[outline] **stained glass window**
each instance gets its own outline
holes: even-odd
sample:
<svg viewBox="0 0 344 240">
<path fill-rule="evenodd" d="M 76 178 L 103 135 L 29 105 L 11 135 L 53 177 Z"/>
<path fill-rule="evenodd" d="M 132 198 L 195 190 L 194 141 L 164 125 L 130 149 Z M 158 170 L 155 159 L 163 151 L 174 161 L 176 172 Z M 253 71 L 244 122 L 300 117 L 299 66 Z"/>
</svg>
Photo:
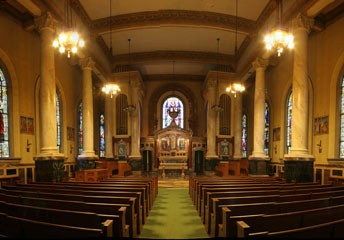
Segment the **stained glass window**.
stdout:
<svg viewBox="0 0 344 240">
<path fill-rule="evenodd" d="M 247 157 L 247 115 L 245 114 L 243 114 L 242 119 L 242 153 L 243 157 Z"/>
<path fill-rule="evenodd" d="M 3 157 L 9 157 L 10 155 L 10 147 L 9 142 L 10 144 L 9 135 L 9 119 L 8 104 L 7 85 L 7 81 L 3 72 L 0 67 L 0 156 Z"/>
<path fill-rule="evenodd" d="M 164 101 L 162 109 L 162 128 L 165 128 L 171 125 L 172 119 L 169 113 L 171 111 L 177 112 L 179 111 L 178 115 L 175 119 L 176 125 L 181 128 L 184 128 L 184 109 L 182 101 L 179 98 L 175 97 L 170 97 Z"/>
<path fill-rule="evenodd" d="M 344 158 L 344 78 L 343 76 L 341 83 L 340 108 L 340 132 L 339 149 L 339 156 L 340 158 Z"/>
<path fill-rule="evenodd" d="M 264 137 L 264 151 L 266 155 L 269 155 L 269 147 L 270 137 L 269 139 L 270 131 L 270 111 L 269 106 L 267 102 L 265 102 L 265 120 Z"/>
<path fill-rule="evenodd" d="M 57 88 L 56 95 L 56 116 L 57 134 L 57 145 L 59 152 L 62 152 L 62 117 L 62 112 L 61 99 L 60 94 Z"/>
<path fill-rule="evenodd" d="M 81 155 L 83 151 L 83 121 L 82 106 L 82 102 L 81 102 L 78 107 L 77 118 L 78 116 L 78 154 Z"/>
<path fill-rule="evenodd" d="M 291 141 L 292 135 L 291 131 L 292 121 L 292 92 L 290 92 L 289 97 L 287 99 L 287 116 L 286 133 L 286 145 L 287 153 L 289 153 L 291 146 Z"/>
<path fill-rule="evenodd" d="M 105 155 L 105 130 L 104 119 L 105 121 L 104 116 L 104 114 L 100 114 L 100 126 L 99 124 L 100 128 L 100 157 L 104 157 Z"/>
</svg>

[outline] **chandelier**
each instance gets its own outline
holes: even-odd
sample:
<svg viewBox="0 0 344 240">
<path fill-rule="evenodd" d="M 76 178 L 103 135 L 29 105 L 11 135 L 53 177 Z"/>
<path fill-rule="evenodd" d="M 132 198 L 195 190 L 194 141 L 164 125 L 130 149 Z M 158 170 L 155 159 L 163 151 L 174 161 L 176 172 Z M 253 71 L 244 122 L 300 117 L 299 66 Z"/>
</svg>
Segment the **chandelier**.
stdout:
<svg viewBox="0 0 344 240">
<path fill-rule="evenodd" d="M 236 97 L 236 93 L 239 92 L 243 92 L 245 90 L 245 86 L 239 83 L 231 83 L 233 84 L 229 85 L 230 86 L 226 88 L 226 92 L 234 94 L 234 97 Z"/>
<path fill-rule="evenodd" d="M 103 92 L 108 95 L 109 93 L 110 95 L 111 99 L 113 97 L 111 96 L 118 94 L 116 93 L 120 91 L 120 90 L 119 86 L 117 84 L 109 83 L 107 84 L 106 85 L 102 87 L 102 92 Z"/>
<path fill-rule="evenodd" d="M 294 48 L 294 36 L 286 31 L 281 27 L 282 4 L 282 0 L 277 0 L 278 7 L 277 22 L 277 26 L 272 32 L 268 34 L 264 37 L 265 47 L 267 50 L 276 49 L 278 55 L 279 57 L 285 48 L 292 49 Z"/>
<path fill-rule="evenodd" d="M 72 26 L 72 10 L 70 6 L 69 0 L 65 1 L 65 22 L 67 22 L 67 24 L 65 24 L 66 28 L 66 29 L 59 34 L 54 40 L 53 43 L 53 47 L 58 49 L 61 54 L 67 52 L 67 57 L 69 58 L 71 57 L 71 53 L 76 54 L 79 48 L 85 47 L 85 43 L 78 33 Z"/>
</svg>

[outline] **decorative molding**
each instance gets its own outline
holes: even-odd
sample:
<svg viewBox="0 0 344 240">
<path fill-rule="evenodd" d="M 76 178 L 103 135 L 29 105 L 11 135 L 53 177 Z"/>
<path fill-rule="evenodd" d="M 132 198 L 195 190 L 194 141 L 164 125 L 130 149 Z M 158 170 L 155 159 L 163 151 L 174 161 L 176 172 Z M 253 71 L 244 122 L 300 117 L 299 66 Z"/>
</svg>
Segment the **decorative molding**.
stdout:
<svg viewBox="0 0 344 240">
<path fill-rule="evenodd" d="M 269 59 L 264 59 L 260 57 L 257 57 L 252 63 L 252 65 L 254 69 L 261 68 L 265 69 L 269 64 Z"/>
<path fill-rule="evenodd" d="M 236 18 L 235 16 L 219 13 L 202 11 L 180 10 L 164 10 L 140 12 L 120 15 L 111 17 L 111 29 L 115 31 L 124 30 L 124 29 L 151 26 L 160 26 L 165 24 L 182 25 L 189 25 L 206 26 L 216 28 L 222 28 L 226 30 L 234 30 L 236 27 Z M 109 31 L 109 17 L 92 21 L 92 27 L 93 33 L 97 35 L 105 33 Z M 255 21 L 239 17 L 238 18 L 238 31 L 247 34 L 251 33 L 256 27 Z M 85 17 L 84 11 L 80 11 L 79 14 Z M 75 9 L 76 11 L 80 9 Z"/>
<path fill-rule="evenodd" d="M 89 69 L 94 69 L 95 65 L 95 63 L 91 57 L 84 57 L 86 58 L 79 59 L 79 63 L 82 68 L 84 69 L 91 68 Z"/>
<path fill-rule="evenodd" d="M 311 29 L 314 24 L 314 19 L 308 17 L 302 14 L 298 14 L 292 21 L 292 25 L 294 29 L 300 29 L 300 28 L 304 29 L 309 33 Z"/>
<path fill-rule="evenodd" d="M 153 74 L 149 75 L 143 75 L 142 77 L 144 82 L 149 81 L 161 81 L 159 82 L 172 81 L 181 82 L 190 81 L 203 82 L 205 78 L 205 76 L 204 75 L 200 75 L 182 74 Z"/>
<path fill-rule="evenodd" d="M 39 31 L 42 31 L 40 30 L 48 28 L 54 30 L 56 30 L 55 29 L 57 22 L 53 17 L 51 13 L 49 11 L 41 16 L 35 19 L 35 24 Z"/>
</svg>

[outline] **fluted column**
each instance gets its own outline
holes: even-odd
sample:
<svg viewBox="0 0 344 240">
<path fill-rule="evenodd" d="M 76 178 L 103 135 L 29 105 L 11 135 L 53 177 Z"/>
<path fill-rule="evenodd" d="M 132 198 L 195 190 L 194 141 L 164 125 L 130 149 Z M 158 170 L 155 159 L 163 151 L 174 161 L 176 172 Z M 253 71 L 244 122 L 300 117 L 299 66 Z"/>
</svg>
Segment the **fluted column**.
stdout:
<svg viewBox="0 0 344 240">
<path fill-rule="evenodd" d="M 234 159 L 241 159 L 242 157 L 242 95 L 241 93 L 237 93 L 235 98 L 234 99 L 234 114 L 233 118 L 234 124 Z"/>
<path fill-rule="evenodd" d="M 140 130 L 141 132 L 140 125 L 140 120 L 141 122 L 140 115 L 140 99 L 141 95 L 142 83 L 139 79 L 135 79 L 130 82 L 130 87 L 131 91 L 130 93 L 131 97 L 130 98 L 132 102 L 128 104 L 135 106 L 135 110 L 134 108 L 130 113 L 131 119 L 131 153 L 129 157 L 131 159 L 141 159 L 142 157 L 140 151 Z"/>
<path fill-rule="evenodd" d="M 52 46 L 54 30 L 56 21 L 48 11 L 47 13 L 36 19 L 35 18 L 35 23 L 40 33 L 41 45 L 41 50 L 40 61 L 41 65 L 40 74 L 39 109 L 40 135 L 40 153 L 34 158 L 35 164 L 36 181 L 51 182 L 58 182 L 62 181 L 64 164 L 64 156 L 59 151 L 57 146 L 56 107 L 56 91 L 55 68 L 54 48 Z"/>
<path fill-rule="evenodd" d="M 208 108 L 207 111 L 207 146 L 206 159 L 218 158 L 218 157 L 215 150 L 216 146 L 216 115 L 217 113 L 214 107 L 216 104 L 216 96 L 217 80 L 211 79 L 208 80 L 207 91 Z"/>
<path fill-rule="evenodd" d="M 92 77 L 92 69 L 94 66 L 94 61 L 89 57 L 85 57 L 87 58 L 80 59 L 79 63 L 82 68 L 83 73 L 82 88 L 82 102 L 83 124 L 83 150 L 82 154 L 78 156 L 78 160 L 80 160 L 78 163 L 78 170 L 84 169 L 95 168 L 95 161 L 98 157 L 94 151 L 94 129 L 93 110 Z"/>
<path fill-rule="evenodd" d="M 313 165 L 314 157 L 309 153 L 308 146 L 308 120 L 309 116 L 308 71 L 308 53 L 307 49 L 308 37 L 309 32 L 313 23 L 313 20 L 300 14 L 293 20 L 293 30 L 295 42 L 294 53 L 293 73 L 292 90 L 292 107 L 293 105 L 292 113 L 291 136 L 291 148 L 289 154 L 284 155 L 285 173 L 285 177 L 288 182 L 306 182 L 313 181 Z"/>
<path fill-rule="evenodd" d="M 254 136 L 253 141 L 253 151 L 251 156 L 249 157 L 250 159 L 255 158 L 264 159 L 268 158 L 264 151 L 264 140 L 265 118 L 265 70 L 268 65 L 268 59 L 258 58 L 253 62 L 253 67 L 255 68 L 256 72 L 255 88 L 254 103 L 254 125 L 253 132 Z"/>
<path fill-rule="evenodd" d="M 105 123 L 104 121 L 105 127 L 105 158 L 108 159 L 112 159 L 114 158 L 113 154 L 112 137 L 113 136 L 112 131 L 113 133 L 112 127 L 113 129 L 112 118 L 113 114 L 112 113 L 112 105 L 113 107 L 112 100 L 113 98 L 106 96 L 105 103 Z"/>
</svg>

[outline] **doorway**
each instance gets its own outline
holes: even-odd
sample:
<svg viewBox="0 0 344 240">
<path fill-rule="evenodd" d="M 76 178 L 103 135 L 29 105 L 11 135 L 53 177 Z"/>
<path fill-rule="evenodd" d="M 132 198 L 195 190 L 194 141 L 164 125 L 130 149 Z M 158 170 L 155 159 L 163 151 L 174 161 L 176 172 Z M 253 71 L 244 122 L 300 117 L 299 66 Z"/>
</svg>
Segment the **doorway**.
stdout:
<svg viewBox="0 0 344 240">
<path fill-rule="evenodd" d="M 195 151 L 195 171 L 196 175 L 203 175 L 204 163 L 204 151 L 200 150 L 196 150 L 198 151 Z"/>
<path fill-rule="evenodd" d="M 143 150 L 143 170 L 147 172 L 151 172 L 153 167 L 153 152 L 149 150 Z"/>
</svg>

